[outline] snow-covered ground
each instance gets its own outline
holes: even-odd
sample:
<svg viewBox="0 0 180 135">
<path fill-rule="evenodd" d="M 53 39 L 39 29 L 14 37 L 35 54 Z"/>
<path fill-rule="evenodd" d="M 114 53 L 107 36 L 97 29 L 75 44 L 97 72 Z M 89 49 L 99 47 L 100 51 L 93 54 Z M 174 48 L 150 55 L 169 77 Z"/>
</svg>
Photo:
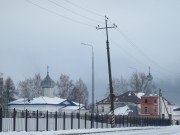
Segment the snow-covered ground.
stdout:
<svg viewBox="0 0 180 135">
<path fill-rule="evenodd" d="M 0 135 L 65 135 L 72 134 L 70 135 L 85 134 L 102 135 L 117 135 L 121 134 L 126 135 L 180 135 L 180 126 L 166 126 L 164 127 L 135 127 L 119 128 L 97 129 L 88 129 L 72 130 L 68 130 L 52 131 L 34 132 L 1 132 Z"/>
</svg>

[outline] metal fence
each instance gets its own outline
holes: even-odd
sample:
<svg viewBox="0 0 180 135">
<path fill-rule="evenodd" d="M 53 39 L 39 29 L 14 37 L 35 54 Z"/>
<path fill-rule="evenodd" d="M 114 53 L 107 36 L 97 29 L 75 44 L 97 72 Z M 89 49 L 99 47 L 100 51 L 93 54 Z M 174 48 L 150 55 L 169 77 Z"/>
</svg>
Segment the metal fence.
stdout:
<svg viewBox="0 0 180 135">
<path fill-rule="evenodd" d="M 13 131 L 47 131 L 54 130 L 54 131 L 58 130 L 79 129 L 101 128 L 111 128 L 111 115 L 100 115 L 96 114 L 94 115 L 87 113 L 83 114 L 79 113 L 75 113 L 55 112 L 48 112 L 31 111 L 31 112 L 27 110 L 23 111 L 13 110 L 9 110 L 3 111 L 1 107 L 0 110 L 0 132 Z M 116 115 L 115 118 L 116 127 L 130 127 L 151 126 L 166 126 L 171 125 L 171 120 L 167 119 L 151 118 L 146 117 L 124 116 L 120 115 Z"/>
</svg>

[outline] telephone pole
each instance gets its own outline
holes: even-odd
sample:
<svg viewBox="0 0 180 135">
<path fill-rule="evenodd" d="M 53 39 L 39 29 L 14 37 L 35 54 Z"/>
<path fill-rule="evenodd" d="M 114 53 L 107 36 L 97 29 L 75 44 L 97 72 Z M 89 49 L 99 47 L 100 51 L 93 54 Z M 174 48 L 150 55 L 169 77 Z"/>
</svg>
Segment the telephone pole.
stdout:
<svg viewBox="0 0 180 135">
<path fill-rule="evenodd" d="M 161 104 L 162 94 L 161 89 L 159 89 L 159 118 L 162 118 L 162 102 Z"/>
<path fill-rule="evenodd" d="M 114 98 L 113 90 L 112 81 L 111 68 L 110 55 L 109 46 L 108 31 L 109 28 L 115 28 L 117 27 L 114 23 L 113 26 L 109 27 L 107 25 L 107 21 L 108 19 L 105 15 L 105 25 L 107 26 L 103 27 L 99 27 L 99 24 L 97 28 L 96 26 L 96 29 L 106 29 L 106 33 L 107 41 L 106 39 L 107 51 L 108 66 L 109 77 L 109 81 L 110 95 L 111 109 L 112 119 L 111 123 L 111 127 L 113 128 L 115 127 L 115 123 L 114 108 L 114 102 L 113 98 Z"/>
</svg>

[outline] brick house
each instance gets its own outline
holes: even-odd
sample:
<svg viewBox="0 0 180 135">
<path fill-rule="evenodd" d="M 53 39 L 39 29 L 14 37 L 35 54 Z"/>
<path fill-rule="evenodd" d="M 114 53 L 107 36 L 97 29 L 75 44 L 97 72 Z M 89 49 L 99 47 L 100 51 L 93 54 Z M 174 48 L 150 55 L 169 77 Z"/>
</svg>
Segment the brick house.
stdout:
<svg viewBox="0 0 180 135">
<path fill-rule="evenodd" d="M 159 96 L 158 95 L 154 95 L 150 94 L 151 95 L 145 95 L 141 97 L 141 103 L 140 101 L 141 107 L 141 115 L 151 116 L 156 117 L 160 117 L 158 116 L 165 118 L 169 118 L 170 115 L 172 115 L 172 109 L 173 105 L 166 99 L 163 97 L 159 98 Z"/>
<path fill-rule="evenodd" d="M 158 116 L 158 96 L 142 96 L 141 99 L 141 114 L 143 115 Z"/>
</svg>

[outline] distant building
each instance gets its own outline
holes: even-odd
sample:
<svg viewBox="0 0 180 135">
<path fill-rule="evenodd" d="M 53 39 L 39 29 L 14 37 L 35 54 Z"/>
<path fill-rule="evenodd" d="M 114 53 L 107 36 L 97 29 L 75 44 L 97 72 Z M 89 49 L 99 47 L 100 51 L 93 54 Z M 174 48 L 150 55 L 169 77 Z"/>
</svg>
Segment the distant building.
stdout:
<svg viewBox="0 0 180 135">
<path fill-rule="evenodd" d="M 158 96 L 142 96 L 141 99 L 141 115 L 144 115 L 157 116 L 159 115 L 158 110 Z"/>
<path fill-rule="evenodd" d="M 124 110 L 124 108 L 127 108 L 127 110 L 125 110 L 124 113 L 124 115 L 138 115 L 140 112 L 140 97 L 145 93 L 137 93 L 133 91 L 129 91 L 127 92 L 126 92 L 118 96 L 115 96 L 114 99 L 114 106 L 115 110 L 120 110 Z M 106 114 L 110 113 L 110 101 L 109 97 L 106 98 L 96 103 L 97 107 L 97 112 L 102 114 Z M 119 114 L 123 114 L 122 112 L 123 112 L 123 111 L 121 111 Z"/>
<path fill-rule="evenodd" d="M 173 105 L 167 100 L 163 97 L 159 97 L 159 95 L 155 95 L 149 94 L 150 95 L 145 95 L 141 97 L 141 115 L 150 116 L 150 117 L 154 117 L 169 118 L 169 116 L 171 117 L 173 113 L 173 108 L 172 110 Z"/>
<path fill-rule="evenodd" d="M 173 118 L 171 119 L 175 120 L 179 120 L 180 122 L 180 107 L 177 107 L 173 109 Z"/>
<path fill-rule="evenodd" d="M 30 111 L 37 111 L 37 110 L 41 112 L 45 111 L 54 112 L 69 112 L 67 113 L 74 112 L 79 112 L 79 108 L 80 110 L 80 112 L 83 113 L 88 112 L 88 111 L 84 105 L 82 104 L 77 103 L 69 100 L 60 98 L 58 97 L 54 97 L 53 92 L 54 94 L 54 90 L 55 82 L 50 78 L 49 73 L 50 72 L 47 72 L 47 76 L 45 78 L 41 83 L 42 89 L 43 87 L 43 95 L 45 96 L 39 96 L 41 97 L 34 98 L 31 100 L 24 98 L 19 99 L 9 103 L 8 105 L 9 109 L 13 109 L 15 108 L 17 110 L 25 111 L 26 109 Z"/>
</svg>

